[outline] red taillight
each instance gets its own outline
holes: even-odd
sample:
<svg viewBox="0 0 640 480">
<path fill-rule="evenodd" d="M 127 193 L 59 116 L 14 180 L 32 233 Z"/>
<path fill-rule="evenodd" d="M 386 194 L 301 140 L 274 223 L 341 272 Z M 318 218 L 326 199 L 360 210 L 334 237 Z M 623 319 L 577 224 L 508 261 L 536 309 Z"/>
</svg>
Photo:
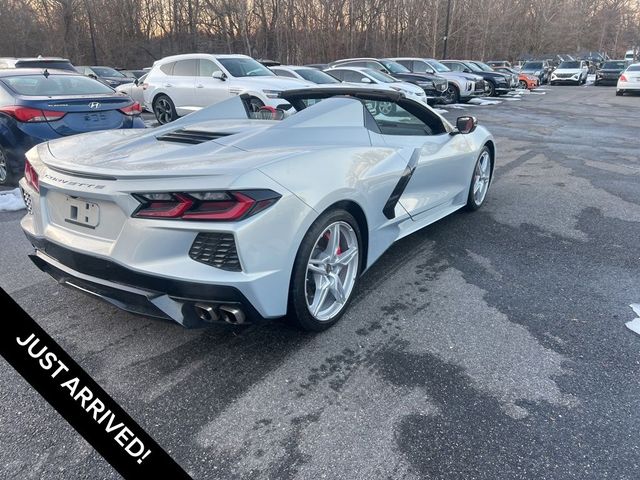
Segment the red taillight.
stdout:
<svg viewBox="0 0 640 480">
<path fill-rule="evenodd" d="M 0 107 L 0 112 L 11 116 L 21 122 L 42 122 L 58 120 L 65 116 L 66 112 L 52 111 L 38 109 L 14 105 L 12 106 Z"/>
<path fill-rule="evenodd" d="M 619 79 L 620 81 L 627 82 L 628 80 L 624 74 L 620 76 Z"/>
<path fill-rule="evenodd" d="M 137 102 L 134 102 L 132 105 L 125 107 L 119 110 L 123 113 L 123 114 L 131 116 L 138 115 L 142 113 L 142 109 L 141 105 Z"/>
<path fill-rule="evenodd" d="M 39 192 L 39 181 L 38 174 L 28 160 L 25 160 L 25 178 L 28 184 L 37 191 Z"/>
<path fill-rule="evenodd" d="M 214 221 L 234 221 L 243 219 L 253 215 L 271 206 L 280 198 L 279 194 L 270 190 L 252 190 L 248 191 L 219 192 L 161 193 L 148 193 L 134 194 L 135 198 L 142 203 L 132 216 L 140 218 L 155 218 Z"/>
</svg>

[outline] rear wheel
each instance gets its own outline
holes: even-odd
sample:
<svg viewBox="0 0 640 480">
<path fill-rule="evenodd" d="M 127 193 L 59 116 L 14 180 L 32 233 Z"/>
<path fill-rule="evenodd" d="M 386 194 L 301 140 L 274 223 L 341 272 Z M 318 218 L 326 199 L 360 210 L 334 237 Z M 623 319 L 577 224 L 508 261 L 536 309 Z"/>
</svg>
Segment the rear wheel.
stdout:
<svg viewBox="0 0 640 480">
<path fill-rule="evenodd" d="M 178 118 L 175 108 L 174 104 L 170 98 L 166 95 L 162 94 L 162 95 L 157 96 L 153 103 L 153 111 L 155 115 L 158 122 L 162 125 L 172 122 Z"/>
<path fill-rule="evenodd" d="M 322 331 L 336 323 L 342 315 L 352 297 L 360 272 L 362 244 L 359 227 L 354 217 L 345 210 L 338 209 L 322 214 L 310 228 L 300 245 L 295 261 L 291 280 L 289 300 L 289 310 L 290 318 L 295 321 L 300 328 L 311 331 Z"/>
<path fill-rule="evenodd" d="M 623 96 L 624 94 L 624 90 L 617 90 L 616 92 L 616 96 Z"/>
<path fill-rule="evenodd" d="M 0 147 L 0 185 L 4 186 L 13 184 L 13 176 L 11 168 L 10 168 L 8 155 L 2 147 Z"/>
<path fill-rule="evenodd" d="M 484 203 L 488 189 L 490 185 L 492 177 L 492 162 L 493 162 L 489 148 L 484 146 L 477 160 L 471 180 L 469 190 L 466 208 L 471 211 L 479 209 Z"/>
</svg>

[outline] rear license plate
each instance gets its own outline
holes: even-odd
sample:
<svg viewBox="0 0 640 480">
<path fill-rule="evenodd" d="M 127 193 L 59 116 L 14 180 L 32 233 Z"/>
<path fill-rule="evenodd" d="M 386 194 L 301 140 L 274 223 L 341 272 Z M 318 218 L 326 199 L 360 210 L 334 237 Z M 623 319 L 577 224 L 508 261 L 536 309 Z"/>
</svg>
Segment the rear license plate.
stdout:
<svg viewBox="0 0 640 480">
<path fill-rule="evenodd" d="M 66 211 L 65 222 L 93 229 L 99 224 L 99 205 L 82 199 L 66 196 Z"/>
<path fill-rule="evenodd" d="M 103 113 L 86 113 L 84 117 L 85 121 L 96 123 L 101 122 L 105 122 L 107 119 L 107 115 Z"/>
</svg>

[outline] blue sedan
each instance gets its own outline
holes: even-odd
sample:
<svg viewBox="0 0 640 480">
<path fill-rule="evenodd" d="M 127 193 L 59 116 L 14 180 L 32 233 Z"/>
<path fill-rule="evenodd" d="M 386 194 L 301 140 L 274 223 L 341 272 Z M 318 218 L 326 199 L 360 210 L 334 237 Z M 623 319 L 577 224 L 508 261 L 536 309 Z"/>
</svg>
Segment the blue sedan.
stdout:
<svg viewBox="0 0 640 480">
<path fill-rule="evenodd" d="M 102 130 L 132 128 L 144 128 L 144 123 L 140 117 L 141 107 L 129 97 L 116 92 L 111 88 L 100 82 L 76 73 L 53 70 L 49 71 L 41 69 L 13 69 L 0 71 L 0 185 L 14 184 L 22 175 L 26 152 L 35 145 L 44 141 L 80 133 Z"/>
</svg>

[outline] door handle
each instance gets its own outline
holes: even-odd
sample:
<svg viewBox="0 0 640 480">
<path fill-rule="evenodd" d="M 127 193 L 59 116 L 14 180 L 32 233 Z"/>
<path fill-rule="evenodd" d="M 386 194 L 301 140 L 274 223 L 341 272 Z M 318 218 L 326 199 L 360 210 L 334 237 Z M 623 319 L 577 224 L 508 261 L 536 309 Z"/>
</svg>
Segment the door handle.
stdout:
<svg viewBox="0 0 640 480">
<path fill-rule="evenodd" d="M 167 83 L 163 85 L 165 86 L 163 87 L 172 87 L 173 85 L 169 83 Z"/>
</svg>

